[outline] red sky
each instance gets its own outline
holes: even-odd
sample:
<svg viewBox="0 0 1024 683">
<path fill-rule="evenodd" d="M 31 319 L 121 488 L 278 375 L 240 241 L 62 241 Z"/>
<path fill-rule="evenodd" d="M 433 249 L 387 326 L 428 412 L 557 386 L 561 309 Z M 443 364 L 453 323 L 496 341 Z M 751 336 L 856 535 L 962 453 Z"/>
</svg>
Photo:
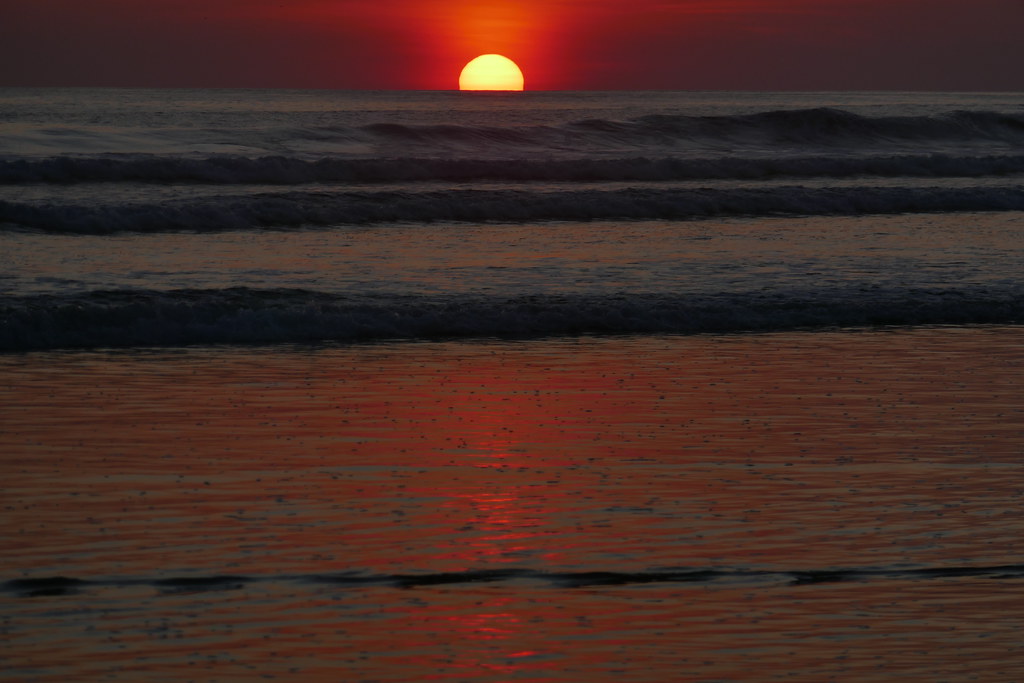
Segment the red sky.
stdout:
<svg viewBox="0 0 1024 683">
<path fill-rule="evenodd" d="M 797 90 L 898 89 L 925 90 L 1024 90 L 1024 0 L 0 0 L 0 85 L 56 85 L 390 89 L 455 89 L 461 66 L 480 53 L 497 52 L 514 59 L 525 72 L 527 89 L 697 89 Z"/>
</svg>

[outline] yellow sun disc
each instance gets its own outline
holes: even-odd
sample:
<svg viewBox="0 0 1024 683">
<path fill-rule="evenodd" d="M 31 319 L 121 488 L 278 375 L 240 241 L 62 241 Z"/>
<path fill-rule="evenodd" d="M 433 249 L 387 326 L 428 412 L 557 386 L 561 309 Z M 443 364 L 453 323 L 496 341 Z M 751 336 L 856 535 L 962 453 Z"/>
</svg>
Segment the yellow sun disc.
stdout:
<svg viewBox="0 0 1024 683">
<path fill-rule="evenodd" d="M 511 59 L 497 54 L 486 54 L 477 57 L 466 64 L 459 77 L 459 90 L 479 90 L 520 91 L 524 89 L 524 78 L 521 70 Z"/>
</svg>

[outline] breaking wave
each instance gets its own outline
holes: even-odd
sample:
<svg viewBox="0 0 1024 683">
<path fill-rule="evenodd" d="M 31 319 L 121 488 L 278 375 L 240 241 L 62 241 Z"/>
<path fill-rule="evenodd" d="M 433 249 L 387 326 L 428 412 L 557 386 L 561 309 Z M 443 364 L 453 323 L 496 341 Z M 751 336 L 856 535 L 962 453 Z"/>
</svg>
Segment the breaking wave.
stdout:
<svg viewBox="0 0 1024 683">
<path fill-rule="evenodd" d="M 522 190 L 470 190 L 410 192 L 294 192 L 220 196 L 154 203 L 134 202 L 94 206 L 67 204 L 34 204 L 0 200 L 0 230 L 31 230 L 48 233 L 105 235 L 122 232 L 212 232 L 266 228 L 282 229 L 305 226 L 359 225 L 400 222 L 480 222 L 513 223 L 549 221 L 635 220 L 689 220 L 720 217 L 797 215 L 854 215 L 952 211 L 1024 211 L 1024 187 L 1011 185 L 1000 187 L 926 188 L 884 187 L 810 187 L 663 189 L 631 188 L 616 190 L 583 189 L 545 192 Z"/>
<path fill-rule="evenodd" d="M 532 295 L 507 298 L 473 296 L 436 298 L 412 296 L 355 297 L 304 290 L 231 288 L 212 290 L 128 290 L 98 291 L 77 295 L 37 295 L 0 299 L 0 351 L 12 352 L 49 349 L 216 344 L 311 343 L 325 341 L 426 340 L 462 337 L 497 337 L 510 338 L 594 334 L 671 333 L 715 333 L 887 325 L 1010 323 L 1024 321 L 1024 294 L 1017 289 L 881 290 L 874 288 L 833 289 L 801 293 L 753 293 L 745 295 Z"/>
<path fill-rule="evenodd" d="M 573 126 L 587 130 L 618 135 L 647 136 L 710 137 L 726 139 L 753 135 L 765 137 L 774 142 L 830 142 L 840 140 L 994 140 L 1017 142 L 1024 140 L 1024 116 L 981 111 L 959 111 L 930 116 L 895 116 L 869 117 L 833 108 L 820 108 L 772 111 L 743 115 L 711 116 L 652 115 L 621 123 L 599 120 L 581 122 Z"/>
<path fill-rule="evenodd" d="M 0 159 L 0 183 L 137 181 L 144 182 L 261 183 L 291 184 L 324 181 L 369 182 L 511 180 L 674 180 L 683 179 L 877 175 L 947 176 L 1021 173 L 1024 166 L 1024 115 L 964 110 L 940 115 L 869 117 L 828 107 L 724 116 L 653 115 L 624 120 L 592 119 L 553 125 L 486 126 L 377 123 L 361 126 L 322 126 L 229 131 L 213 130 L 159 131 L 180 154 L 94 154 L 87 150 L 143 151 L 147 141 L 104 140 L 102 131 L 69 127 L 35 132 L 36 137 L 59 136 L 65 150 L 67 139 L 80 137 L 90 142 L 79 155 L 14 157 Z M 246 150 L 235 154 L 198 155 L 196 139 L 224 149 Z"/>
<path fill-rule="evenodd" d="M 989 141 L 1016 144 L 1024 143 L 1024 115 L 979 111 L 959 111 L 927 116 L 866 116 L 833 108 L 779 110 L 748 114 L 713 116 L 658 114 L 623 120 L 605 119 L 587 119 L 554 126 L 490 127 L 486 126 L 373 124 L 345 132 L 350 136 L 355 132 L 376 143 L 447 147 L 486 146 L 548 147 L 553 148 L 580 146 L 591 148 L 658 145 L 672 147 L 698 141 L 816 145 L 821 146 L 901 142 Z"/>
<path fill-rule="evenodd" d="M 690 159 L 666 157 L 489 160 L 485 159 L 394 158 L 370 159 L 324 158 L 313 160 L 282 156 L 247 157 L 220 155 L 202 158 L 173 157 L 154 155 L 115 155 L 99 157 L 62 156 L 35 160 L 0 160 L 0 184 L 39 183 L 117 182 L 292 185 L 322 182 L 374 183 L 403 182 L 474 182 L 487 181 L 604 182 L 798 178 L 840 178 L 861 176 L 934 178 L 1003 176 L 1024 173 L 1024 155 L 962 156 L 929 153 L 862 157 L 802 156 L 770 158 L 719 157 Z"/>
</svg>

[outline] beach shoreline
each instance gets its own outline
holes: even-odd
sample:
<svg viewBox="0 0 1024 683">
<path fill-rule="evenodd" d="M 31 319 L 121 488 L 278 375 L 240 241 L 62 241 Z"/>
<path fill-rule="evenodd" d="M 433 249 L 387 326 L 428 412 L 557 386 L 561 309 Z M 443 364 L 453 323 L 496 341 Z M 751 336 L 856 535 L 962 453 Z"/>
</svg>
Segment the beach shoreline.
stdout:
<svg viewBox="0 0 1024 683">
<path fill-rule="evenodd" d="M 1019 525 L 1024 327 L 953 326 L 725 335 L 664 335 L 299 346 L 66 351 L 0 355 L 1 442 L 6 493 L 2 546 L 12 548 L 0 577 L 8 667 L 0 679 L 61 680 L 69 675 L 169 681 L 189 671 L 234 681 L 263 670 L 306 680 L 329 674 L 398 681 L 428 672 L 441 680 L 609 680 L 614 669 L 633 681 L 656 672 L 752 681 L 757 667 L 801 681 L 854 675 L 858 680 L 892 680 L 895 675 L 965 677 L 984 661 L 987 680 L 1010 680 L 1019 669 L 1017 574 Z M 72 580 L 33 594 L 31 582 L 58 576 Z M 448 576 L 403 586 L 389 576 Z M 571 588 L 556 576 L 591 577 Z M 777 579 L 750 579 L 755 572 L 777 572 Z"/>
</svg>

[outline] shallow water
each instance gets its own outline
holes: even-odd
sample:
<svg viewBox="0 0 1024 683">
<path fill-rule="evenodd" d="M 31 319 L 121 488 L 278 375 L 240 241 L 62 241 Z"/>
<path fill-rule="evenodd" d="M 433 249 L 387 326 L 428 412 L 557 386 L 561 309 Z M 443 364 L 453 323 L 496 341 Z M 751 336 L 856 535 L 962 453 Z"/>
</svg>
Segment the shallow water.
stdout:
<svg viewBox="0 0 1024 683">
<path fill-rule="evenodd" d="M 63 295 L 130 288 L 172 292 L 178 288 L 212 289 L 230 287 L 304 288 L 347 297 L 486 294 L 498 298 L 550 293 L 570 295 L 663 294 L 693 297 L 738 293 L 769 292 L 811 294 L 832 288 L 906 290 L 965 290 L 988 287 L 1013 288 L 1024 265 L 1024 212 L 982 212 L 942 215 L 759 218 L 722 221 L 566 222 L 550 224 L 453 224 L 431 227 L 415 224 L 286 232 L 265 231 L 208 235 L 178 234 L 100 236 L 4 235 L 10 262 L 0 283 L 0 292 Z"/>
<path fill-rule="evenodd" d="M 897 680 L 1016 680 L 1021 674 L 1020 520 L 1024 347 L 1018 326 L 681 337 L 664 336 L 299 347 L 207 347 L 144 351 L 51 352 L 0 357 L 0 448 L 5 486 L 3 561 L 0 625 L 7 641 L 5 680 L 247 680 L 264 675 L 306 681 L 326 676 L 348 680 Z"/>
</svg>

